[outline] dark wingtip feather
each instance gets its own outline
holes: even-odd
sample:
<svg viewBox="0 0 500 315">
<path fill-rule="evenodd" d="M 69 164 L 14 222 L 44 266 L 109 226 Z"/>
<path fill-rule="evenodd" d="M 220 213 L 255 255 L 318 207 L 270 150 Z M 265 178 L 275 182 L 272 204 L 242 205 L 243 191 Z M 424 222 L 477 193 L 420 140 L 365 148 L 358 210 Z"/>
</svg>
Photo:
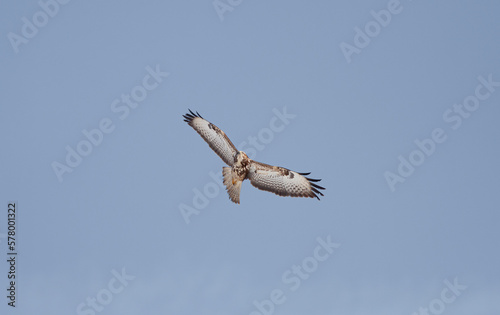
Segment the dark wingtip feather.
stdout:
<svg viewBox="0 0 500 315">
<path fill-rule="evenodd" d="M 194 118 L 198 117 L 203 119 L 203 118 L 198 112 L 194 113 L 192 110 L 188 109 L 189 111 L 190 112 L 184 115 L 183 116 L 185 122 L 190 123 Z"/>
<path fill-rule="evenodd" d="M 322 179 L 317 179 L 305 177 L 309 182 L 311 186 L 311 191 L 312 195 L 310 195 L 310 197 L 316 197 L 319 201 L 320 199 L 318 195 L 324 196 L 322 192 L 319 190 L 325 190 L 325 188 L 316 184 L 316 182 L 322 181 L 320 180 Z M 298 173 L 301 175 L 309 175 L 310 173 L 311 172 L 307 173 Z"/>
<path fill-rule="evenodd" d="M 311 186 L 316 187 L 314 188 L 325 190 L 325 188 L 316 184 L 312 183 L 311 182 Z"/>
<path fill-rule="evenodd" d="M 323 193 L 322 193 L 318 190 L 316 188 L 312 188 L 312 190 L 313 192 L 318 194 L 322 196 L 324 196 Z"/>
<path fill-rule="evenodd" d="M 316 193 L 320 194 L 322 196 L 324 195 L 318 191 L 314 189 L 313 190 L 311 194 L 313 194 L 309 196 L 312 198 L 314 198 L 314 197 L 318 199 L 319 201 L 320 199 Z"/>
<path fill-rule="evenodd" d="M 317 179 L 307 178 L 306 176 L 306 179 L 312 182 L 317 182 L 321 181 L 321 179 Z"/>
</svg>

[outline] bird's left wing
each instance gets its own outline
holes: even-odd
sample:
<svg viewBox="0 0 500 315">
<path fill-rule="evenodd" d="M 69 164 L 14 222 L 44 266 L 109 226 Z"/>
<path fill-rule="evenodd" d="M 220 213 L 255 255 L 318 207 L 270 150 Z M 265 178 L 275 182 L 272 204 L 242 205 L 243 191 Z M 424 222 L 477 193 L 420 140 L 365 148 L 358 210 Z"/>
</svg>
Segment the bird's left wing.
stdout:
<svg viewBox="0 0 500 315">
<path fill-rule="evenodd" d="M 183 115 L 185 121 L 198 132 L 201 136 L 208 144 L 219 156 L 227 165 L 232 166 L 234 162 L 234 157 L 238 152 L 235 146 L 221 129 L 204 119 L 198 112 L 194 113 L 189 109 L 190 113 Z"/>
<path fill-rule="evenodd" d="M 273 166 L 251 160 L 248 176 L 252 185 L 259 189 L 269 191 L 281 196 L 302 197 L 319 198 L 317 194 L 324 196 L 319 190 L 324 188 L 316 184 L 321 179 L 313 179 L 303 176 L 311 173 L 298 173 L 282 167 Z"/>
</svg>

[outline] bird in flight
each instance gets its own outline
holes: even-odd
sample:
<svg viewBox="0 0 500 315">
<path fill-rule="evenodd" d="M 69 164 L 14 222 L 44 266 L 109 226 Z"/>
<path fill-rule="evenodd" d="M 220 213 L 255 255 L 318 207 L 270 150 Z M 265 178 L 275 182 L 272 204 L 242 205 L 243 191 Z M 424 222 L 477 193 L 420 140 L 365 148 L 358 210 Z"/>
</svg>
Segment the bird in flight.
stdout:
<svg viewBox="0 0 500 315">
<path fill-rule="evenodd" d="M 213 124 L 206 120 L 197 112 L 195 115 L 190 109 L 188 114 L 183 115 L 184 121 L 197 131 L 210 147 L 229 167 L 223 166 L 223 182 L 231 200 L 235 203 L 240 204 L 240 191 L 243 180 L 249 179 L 252 185 L 259 189 L 271 192 L 281 196 L 302 197 L 319 198 L 317 194 L 323 196 L 320 190 L 326 189 L 316 184 L 322 179 L 315 179 L 304 177 L 311 173 L 298 173 L 282 167 L 273 166 L 255 161 L 251 159 L 242 151 L 237 150 L 234 145 L 223 131 Z"/>
</svg>

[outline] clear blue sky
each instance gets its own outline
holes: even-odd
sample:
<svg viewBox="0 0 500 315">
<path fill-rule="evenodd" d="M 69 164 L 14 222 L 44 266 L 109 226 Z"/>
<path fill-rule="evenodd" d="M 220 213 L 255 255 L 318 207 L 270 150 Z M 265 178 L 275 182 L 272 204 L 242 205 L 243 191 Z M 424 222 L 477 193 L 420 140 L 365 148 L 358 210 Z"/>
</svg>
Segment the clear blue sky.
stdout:
<svg viewBox="0 0 500 315">
<path fill-rule="evenodd" d="M 218 1 L 171 1 L 127 2 L 71 1 L 43 1 L 2 2 L 0 13 L 1 160 L 0 253 L 0 314 L 355 314 L 386 315 L 435 314 L 500 314 L 499 194 L 500 92 L 500 5 L 495 1 L 466 2 L 442 1 Z M 232 203 L 211 173 L 221 174 L 223 162 L 181 118 L 190 107 L 225 131 L 238 148 L 256 153 L 255 160 L 309 173 L 326 188 L 323 200 L 278 197 L 243 183 L 240 206 Z M 17 309 L 7 306 L 7 202 L 17 200 Z M 183 216 L 181 210 L 198 213 Z"/>
</svg>

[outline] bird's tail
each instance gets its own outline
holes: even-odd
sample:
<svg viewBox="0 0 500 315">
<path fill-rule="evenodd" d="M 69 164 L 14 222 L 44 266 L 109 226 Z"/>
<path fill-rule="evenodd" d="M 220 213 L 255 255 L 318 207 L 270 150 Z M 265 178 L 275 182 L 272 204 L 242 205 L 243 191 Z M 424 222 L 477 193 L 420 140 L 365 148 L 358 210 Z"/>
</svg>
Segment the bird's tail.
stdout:
<svg viewBox="0 0 500 315">
<path fill-rule="evenodd" d="M 229 167 L 223 167 L 223 176 L 224 180 L 223 181 L 226 187 L 230 200 L 238 204 L 240 203 L 240 199 L 239 198 L 241 187 L 242 181 L 239 180 L 235 178 L 233 178 L 231 168 Z"/>
</svg>

